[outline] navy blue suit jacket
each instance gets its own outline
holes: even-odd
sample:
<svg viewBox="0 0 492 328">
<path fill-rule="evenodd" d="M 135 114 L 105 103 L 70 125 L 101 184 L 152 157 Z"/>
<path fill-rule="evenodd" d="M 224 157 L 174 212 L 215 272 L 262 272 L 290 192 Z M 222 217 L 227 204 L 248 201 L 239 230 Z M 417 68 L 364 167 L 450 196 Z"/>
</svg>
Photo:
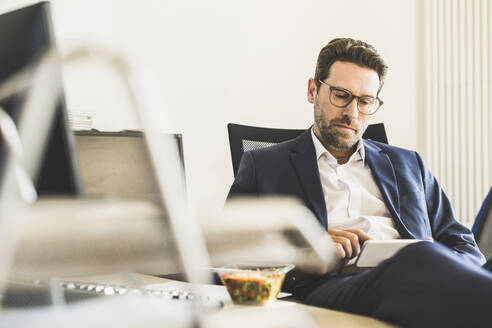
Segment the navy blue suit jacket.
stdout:
<svg viewBox="0 0 492 328">
<path fill-rule="evenodd" d="M 465 260 L 481 265 L 486 261 L 476 245 L 472 232 L 456 220 L 451 204 L 435 178 L 425 166 L 421 157 L 415 152 L 369 140 L 364 140 L 366 162 L 369 166 L 401 238 L 408 239 L 423 239 L 430 237 L 452 249 Z M 243 153 L 237 176 L 230 190 L 228 198 L 240 195 L 285 195 L 297 197 L 313 212 L 326 230 L 328 225 L 328 217 L 318 169 L 314 146 L 309 129 L 297 138 L 270 147 Z"/>
</svg>

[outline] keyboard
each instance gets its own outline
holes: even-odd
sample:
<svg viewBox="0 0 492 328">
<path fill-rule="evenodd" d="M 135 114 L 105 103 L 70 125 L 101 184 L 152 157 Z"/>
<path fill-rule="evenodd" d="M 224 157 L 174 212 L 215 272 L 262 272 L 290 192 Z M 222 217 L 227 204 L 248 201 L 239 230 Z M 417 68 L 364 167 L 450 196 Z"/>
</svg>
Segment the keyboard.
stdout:
<svg viewBox="0 0 492 328">
<path fill-rule="evenodd" d="M 97 297 L 130 296 L 152 297 L 161 299 L 166 301 L 185 302 L 195 302 L 198 306 L 205 307 L 219 308 L 223 306 L 223 303 L 204 295 L 196 295 L 192 293 L 183 291 L 167 291 L 110 284 L 75 282 L 65 281 L 59 283 L 59 291 L 63 291 L 63 298 L 66 303 L 72 303 L 86 300 Z M 29 307 L 48 306 L 53 304 L 53 296 L 48 284 L 41 282 L 35 282 L 31 283 L 11 283 L 1 297 L 1 306 L 4 308 L 22 308 Z"/>
</svg>

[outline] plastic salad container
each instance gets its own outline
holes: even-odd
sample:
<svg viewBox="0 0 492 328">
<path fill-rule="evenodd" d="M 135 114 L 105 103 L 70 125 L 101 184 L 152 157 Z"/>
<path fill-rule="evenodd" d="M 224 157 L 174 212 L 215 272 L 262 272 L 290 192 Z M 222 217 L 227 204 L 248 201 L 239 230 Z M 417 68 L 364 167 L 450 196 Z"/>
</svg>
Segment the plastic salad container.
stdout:
<svg viewBox="0 0 492 328">
<path fill-rule="evenodd" d="M 293 264 L 250 264 L 236 263 L 219 268 L 213 270 L 218 273 L 231 298 L 233 303 L 237 304 L 258 305 L 263 305 L 272 300 L 275 300 L 280 290 L 285 277 L 286 273 L 294 268 Z"/>
</svg>

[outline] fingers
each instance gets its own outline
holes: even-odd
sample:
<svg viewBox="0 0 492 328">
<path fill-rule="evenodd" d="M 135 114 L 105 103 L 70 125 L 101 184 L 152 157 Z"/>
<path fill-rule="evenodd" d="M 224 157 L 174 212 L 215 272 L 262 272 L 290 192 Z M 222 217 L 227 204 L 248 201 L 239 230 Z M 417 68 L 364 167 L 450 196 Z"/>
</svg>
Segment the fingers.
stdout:
<svg viewBox="0 0 492 328">
<path fill-rule="evenodd" d="M 346 253 L 343 247 L 340 243 L 335 242 L 336 251 L 338 256 L 340 259 L 344 259 L 346 257 Z"/>
<path fill-rule="evenodd" d="M 352 246 L 350 240 L 344 237 L 335 236 L 331 236 L 333 240 L 337 246 L 337 250 L 339 254 L 341 259 L 348 258 L 352 258 L 353 251 Z"/>
<path fill-rule="evenodd" d="M 351 232 L 355 234 L 359 237 L 360 244 L 361 242 L 361 245 L 364 241 L 369 240 L 372 238 L 364 232 L 358 229 L 345 229 L 343 230 Z"/>
<path fill-rule="evenodd" d="M 348 229 L 329 229 L 328 232 L 331 237 L 337 246 L 337 252 L 339 256 L 343 259 L 350 259 L 356 257 L 360 252 L 360 238 L 358 233 L 354 232 L 355 231 L 360 231 L 355 229 L 349 229 L 353 231 L 351 231 Z M 361 237 L 364 241 L 366 237 L 368 238 L 370 237 L 361 232 Z"/>
</svg>

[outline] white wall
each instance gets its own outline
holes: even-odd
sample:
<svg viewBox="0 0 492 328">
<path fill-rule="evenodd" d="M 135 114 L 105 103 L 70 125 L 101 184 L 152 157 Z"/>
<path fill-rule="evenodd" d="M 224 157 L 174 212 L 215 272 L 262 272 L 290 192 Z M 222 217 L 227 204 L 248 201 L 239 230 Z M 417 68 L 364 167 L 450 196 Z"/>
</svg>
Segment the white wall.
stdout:
<svg viewBox="0 0 492 328">
<path fill-rule="evenodd" d="M 361 0 L 329 1 L 321 0 L 287 1 L 174 0 L 118 1 L 101 0 L 97 1 L 55 0 L 54 5 L 54 17 L 56 30 L 61 48 L 66 49 L 76 41 L 93 41 L 117 47 L 139 64 L 148 66 L 156 76 L 162 96 L 169 111 L 169 122 L 173 130 L 183 133 L 188 183 L 191 197 L 199 209 L 221 207 L 233 178 L 226 126 L 230 122 L 272 127 L 307 128 L 312 122 L 312 106 L 306 101 L 307 79 L 313 75 L 318 52 L 331 39 L 337 37 L 351 37 L 361 39 L 374 45 L 384 57 L 390 69 L 381 97 L 386 103 L 374 118 L 374 122 L 385 122 L 390 143 L 415 150 L 418 143 L 417 109 L 416 44 L 416 9 L 414 0 Z M 101 70 L 73 66 L 66 73 L 68 108 L 95 113 L 95 127 L 103 129 L 132 128 L 135 124 L 121 95 L 117 95 L 118 87 L 110 87 L 115 81 Z M 156 117 L 161 117 L 162 108 L 156 108 Z"/>
</svg>

